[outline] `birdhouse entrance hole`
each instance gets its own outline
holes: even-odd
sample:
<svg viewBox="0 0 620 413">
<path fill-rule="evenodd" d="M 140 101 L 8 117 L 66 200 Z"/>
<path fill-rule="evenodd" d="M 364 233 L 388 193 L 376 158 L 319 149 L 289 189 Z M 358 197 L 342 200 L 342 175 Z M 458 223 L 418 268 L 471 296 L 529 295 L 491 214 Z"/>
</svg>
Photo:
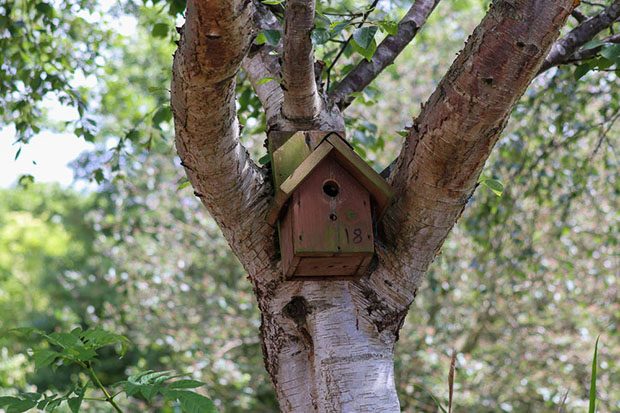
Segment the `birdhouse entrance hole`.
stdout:
<svg viewBox="0 0 620 413">
<path fill-rule="evenodd" d="M 337 182 L 332 180 L 329 180 L 324 183 L 323 188 L 323 192 L 330 197 L 334 198 L 338 196 L 340 190 L 339 186 Z"/>
</svg>

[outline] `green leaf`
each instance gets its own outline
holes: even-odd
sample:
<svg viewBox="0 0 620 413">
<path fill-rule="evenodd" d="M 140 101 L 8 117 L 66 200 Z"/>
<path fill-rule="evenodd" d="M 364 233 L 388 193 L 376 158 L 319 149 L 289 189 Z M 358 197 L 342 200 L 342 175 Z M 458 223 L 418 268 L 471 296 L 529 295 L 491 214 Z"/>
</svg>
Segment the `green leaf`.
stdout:
<svg viewBox="0 0 620 413">
<path fill-rule="evenodd" d="M 170 383 L 168 386 L 169 389 L 185 389 L 196 388 L 201 387 L 205 385 L 205 383 L 200 381 L 188 379 L 183 379 L 185 380 L 180 380 Z"/>
<path fill-rule="evenodd" d="M 260 165 L 265 165 L 271 161 L 271 157 L 270 154 L 265 154 L 267 155 L 262 156 L 258 161 Z"/>
<path fill-rule="evenodd" d="M 504 186 L 499 180 L 491 179 L 484 179 L 479 181 L 479 183 L 488 188 L 496 195 L 499 196 L 497 197 L 502 196 L 504 190 Z"/>
<path fill-rule="evenodd" d="M 44 332 L 38 329 L 30 327 L 16 327 L 18 328 L 13 328 L 8 330 L 8 333 L 12 333 L 27 336 L 31 336 L 29 335 L 35 334 L 39 336 L 44 336 L 45 334 Z M 1 330 L 0 330 L 1 333 L 3 331 Z"/>
<path fill-rule="evenodd" d="M 177 400 L 180 404 L 181 408 L 184 413 L 217 413 L 217 410 L 214 404 L 209 398 L 193 392 L 180 390 L 169 390 L 164 393 L 164 397 L 169 400 Z"/>
<path fill-rule="evenodd" d="M 3 407 L 7 413 L 21 413 L 34 408 L 37 404 L 35 400 L 18 398 L 16 397 L 0 397 L 0 407 Z"/>
<path fill-rule="evenodd" d="M 18 185 L 23 188 L 25 189 L 29 187 L 30 185 L 34 184 L 35 180 L 33 176 L 29 174 L 23 174 L 25 175 L 21 175 L 18 179 Z"/>
<path fill-rule="evenodd" d="M 151 33 L 154 37 L 157 37 L 162 38 L 167 36 L 169 32 L 169 26 L 165 23 L 156 23 L 153 27 Z"/>
<path fill-rule="evenodd" d="M 185 188 L 190 186 L 191 184 L 187 178 L 185 178 L 185 181 L 184 181 L 179 184 L 178 183 L 177 191 L 179 191 Z"/>
<path fill-rule="evenodd" d="M 332 37 L 337 35 L 343 30 L 351 24 L 347 21 L 338 21 L 331 23 L 330 28 Z"/>
<path fill-rule="evenodd" d="M 186 6 L 186 0 L 172 0 L 170 3 L 169 10 L 169 14 L 172 16 L 176 16 L 176 15 L 181 13 L 185 10 Z"/>
<path fill-rule="evenodd" d="M 575 69 L 574 76 L 575 80 L 579 80 L 580 79 L 584 76 L 593 68 L 591 64 L 590 63 L 586 63 L 581 65 L 580 65 Z"/>
<path fill-rule="evenodd" d="M 140 132 L 138 130 L 134 129 L 132 129 L 125 135 L 125 139 L 129 140 L 130 141 L 134 141 L 138 140 L 140 136 Z"/>
<path fill-rule="evenodd" d="M 105 177 L 102 169 L 100 167 L 93 172 L 94 178 L 97 183 L 97 184 L 101 184 L 105 179 Z"/>
<path fill-rule="evenodd" d="M 589 406 L 588 413 L 595 413 L 596 409 L 596 392 L 597 370 L 597 358 L 598 346 L 600 335 L 596 339 L 593 358 L 591 372 L 591 380 L 589 394 Z"/>
<path fill-rule="evenodd" d="M 76 397 L 68 398 L 67 403 L 72 413 L 79 413 L 80 407 L 84 398 L 86 387 L 82 387 L 73 392 L 78 396 Z"/>
<path fill-rule="evenodd" d="M 263 30 L 261 33 L 264 37 L 266 43 L 272 46 L 276 46 L 278 45 L 281 38 L 281 32 L 278 30 Z"/>
<path fill-rule="evenodd" d="M 38 369 L 51 365 L 57 359 L 62 355 L 57 352 L 52 350 L 42 349 L 35 349 L 33 352 L 33 359 L 35 363 L 35 367 Z"/>
<path fill-rule="evenodd" d="M 255 44 L 260 45 L 264 44 L 267 42 L 266 37 L 264 34 L 263 32 L 259 33 L 254 41 Z"/>
<path fill-rule="evenodd" d="M 352 48 L 358 53 L 364 57 L 367 61 L 371 60 L 377 48 L 377 44 L 373 38 L 368 48 L 363 48 L 356 43 L 355 41 L 351 42 Z"/>
<path fill-rule="evenodd" d="M 260 2 L 266 5 L 276 5 L 280 4 L 284 2 L 284 0 L 263 0 Z"/>
<path fill-rule="evenodd" d="M 317 28 L 312 31 L 311 35 L 312 43 L 316 45 L 318 45 L 325 44 L 331 37 L 330 33 L 327 29 L 323 28 Z"/>
<path fill-rule="evenodd" d="M 607 46 L 602 49 L 600 53 L 600 54 L 608 60 L 613 62 L 617 64 L 620 64 L 620 44 L 616 44 L 608 46 Z"/>
<path fill-rule="evenodd" d="M 35 6 L 36 10 L 40 12 L 40 13 L 49 17 L 53 17 L 54 11 L 53 7 L 49 4 L 44 2 L 40 2 Z"/>
<path fill-rule="evenodd" d="M 595 48 L 604 44 L 606 44 L 604 42 L 598 39 L 596 39 L 588 42 L 582 46 L 582 50 L 587 50 Z"/>
<path fill-rule="evenodd" d="M 59 399 L 52 400 L 47 403 L 45 407 L 45 411 L 52 412 L 61 404 L 63 400 L 62 398 L 57 398 Z"/>
<path fill-rule="evenodd" d="M 358 28 L 354 31 L 353 36 L 353 40 L 360 48 L 365 49 L 369 49 L 373 41 L 378 28 L 375 26 L 366 26 L 364 27 Z"/>
<path fill-rule="evenodd" d="M 161 393 L 164 388 L 164 382 L 172 378 L 177 377 L 170 374 L 170 371 L 156 372 L 148 370 L 131 376 L 126 381 L 119 383 L 128 396 L 133 396 L 139 393 L 149 400 L 153 398 L 157 393 Z"/>
<path fill-rule="evenodd" d="M 50 343 L 58 346 L 64 349 L 76 348 L 84 345 L 83 344 L 80 339 L 79 336 L 69 333 L 56 332 L 45 336 Z"/>
<path fill-rule="evenodd" d="M 276 79 L 272 77 L 263 77 L 265 78 L 261 78 L 257 83 L 258 86 L 263 85 L 272 81 L 276 81 Z"/>
<path fill-rule="evenodd" d="M 317 11 L 315 14 L 315 27 L 318 28 L 329 28 L 331 24 L 331 21 L 329 17 Z"/>
<path fill-rule="evenodd" d="M 398 22 L 394 21 L 389 21 L 385 20 L 387 21 L 382 21 L 378 23 L 380 29 L 392 36 L 396 35 L 398 31 Z"/>
<path fill-rule="evenodd" d="M 4 407 L 3 408 L 12 404 L 20 400 L 19 398 L 10 396 L 0 396 L 0 407 Z"/>
<path fill-rule="evenodd" d="M 171 106 L 163 106 L 156 111 L 152 119 L 153 120 L 153 124 L 158 125 L 164 122 L 170 121 L 172 118 L 172 113 L 170 107 Z"/>
<path fill-rule="evenodd" d="M 14 160 L 17 160 L 19 157 L 23 147 L 20 147 L 17 151 L 14 157 Z"/>
<path fill-rule="evenodd" d="M 171 371 L 167 371 L 157 372 L 150 370 L 146 370 L 148 371 L 141 372 L 135 375 L 130 376 L 128 379 L 129 382 L 139 384 L 151 384 L 161 382 L 161 378 L 165 376 L 166 379 L 174 377 L 170 375 Z"/>
<path fill-rule="evenodd" d="M 401 131 L 397 131 L 397 134 L 403 137 L 407 137 L 409 135 L 409 131 L 405 130 L 399 130 Z"/>
<path fill-rule="evenodd" d="M 84 343 L 92 348 L 97 349 L 107 346 L 114 345 L 120 346 L 119 355 L 124 356 L 128 349 L 130 342 L 128 338 L 122 335 L 114 333 L 98 328 L 94 328 L 83 332 L 80 336 Z"/>
</svg>

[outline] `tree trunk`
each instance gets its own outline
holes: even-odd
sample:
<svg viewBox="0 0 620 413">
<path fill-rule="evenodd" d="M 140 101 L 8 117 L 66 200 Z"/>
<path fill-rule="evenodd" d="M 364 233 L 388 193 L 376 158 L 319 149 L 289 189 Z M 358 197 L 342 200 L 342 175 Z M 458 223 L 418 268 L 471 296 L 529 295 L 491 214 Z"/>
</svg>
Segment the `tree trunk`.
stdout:
<svg viewBox="0 0 620 413">
<path fill-rule="evenodd" d="M 282 412 L 400 412 L 394 381 L 393 355 L 400 328 L 426 271 L 473 193 L 480 173 L 515 104 L 539 70 L 544 59 L 576 3 L 572 0 L 494 0 L 487 14 L 413 124 L 388 179 L 396 193 L 395 203 L 386 211 L 375 240 L 376 257 L 369 272 L 356 281 L 288 281 L 281 272 L 275 231 L 265 219 L 274 194 L 266 169 L 255 165 L 239 141 L 239 130 L 235 112 L 235 75 L 247 55 L 245 69 L 267 111 L 269 132 L 305 130 L 343 130 L 344 122 L 336 104 L 318 96 L 313 73 L 310 34 L 314 3 L 310 0 L 295 0 L 298 9 L 287 8 L 283 69 L 266 48 L 247 54 L 258 29 L 279 24 L 273 19 L 264 18 L 265 8 L 248 0 L 214 0 L 202 2 L 189 0 L 185 27 L 174 62 L 171 90 L 177 149 L 196 193 L 213 216 L 252 281 L 262 317 L 261 331 L 265 364 L 273 382 Z M 368 83 L 394 55 L 379 52 L 373 65 L 364 64 L 352 72 L 355 83 L 335 98 L 345 107 L 350 92 Z M 416 26 L 414 32 L 406 20 L 399 27 L 399 34 L 410 40 L 437 2 L 432 0 L 416 0 L 411 12 Z M 264 84 L 260 79 L 284 71 L 284 88 L 274 82 Z M 304 97 L 309 99 L 300 111 L 296 104 Z M 293 70 L 300 61 L 303 70 Z"/>
<path fill-rule="evenodd" d="M 263 309 L 262 335 L 266 364 L 275 386 L 281 410 L 285 412 L 400 412 L 394 381 L 393 358 L 396 335 L 392 329 L 378 327 L 369 316 L 372 312 L 366 300 L 359 300 L 360 292 L 353 282 L 342 281 L 319 284 L 296 282 L 283 286 L 269 302 L 269 308 Z"/>
</svg>

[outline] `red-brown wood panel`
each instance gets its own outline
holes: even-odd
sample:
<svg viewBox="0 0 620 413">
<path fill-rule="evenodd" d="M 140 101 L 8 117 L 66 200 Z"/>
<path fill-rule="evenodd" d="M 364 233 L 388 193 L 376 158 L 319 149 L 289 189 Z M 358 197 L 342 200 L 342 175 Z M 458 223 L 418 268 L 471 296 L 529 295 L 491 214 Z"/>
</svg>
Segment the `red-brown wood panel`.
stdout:
<svg viewBox="0 0 620 413">
<path fill-rule="evenodd" d="M 293 245 L 295 255 L 316 254 L 340 254 L 374 252 L 370 198 L 368 191 L 330 156 L 318 165 L 296 191 L 293 197 L 292 210 Z"/>
</svg>

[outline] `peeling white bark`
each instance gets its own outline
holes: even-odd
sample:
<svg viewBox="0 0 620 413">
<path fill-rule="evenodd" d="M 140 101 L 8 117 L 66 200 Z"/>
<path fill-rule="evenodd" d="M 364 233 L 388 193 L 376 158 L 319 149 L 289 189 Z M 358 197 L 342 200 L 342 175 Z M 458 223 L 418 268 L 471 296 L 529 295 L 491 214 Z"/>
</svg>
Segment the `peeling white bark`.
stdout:
<svg viewBox="0 0 620 413">
<path fill-rule="evenodd" d="M 282 283 L 264 314 L 270 314 L 263 331 L 274 335 L 273 340 L 266 340 L 266 355 L 275 369 L 276 388 L 281 409 L 286 412 L 400 412 L 394 381 L 393 353 L 396 334 L 390 327 L 380 330 L 369 315 L 374 310 L 372 304 L 354 283 L 343 281 L 335 281 L 326 283 L 290 282 Z M 280 335 L 284 332 L 292 335 L 284 338 Z"/>
</svg>

